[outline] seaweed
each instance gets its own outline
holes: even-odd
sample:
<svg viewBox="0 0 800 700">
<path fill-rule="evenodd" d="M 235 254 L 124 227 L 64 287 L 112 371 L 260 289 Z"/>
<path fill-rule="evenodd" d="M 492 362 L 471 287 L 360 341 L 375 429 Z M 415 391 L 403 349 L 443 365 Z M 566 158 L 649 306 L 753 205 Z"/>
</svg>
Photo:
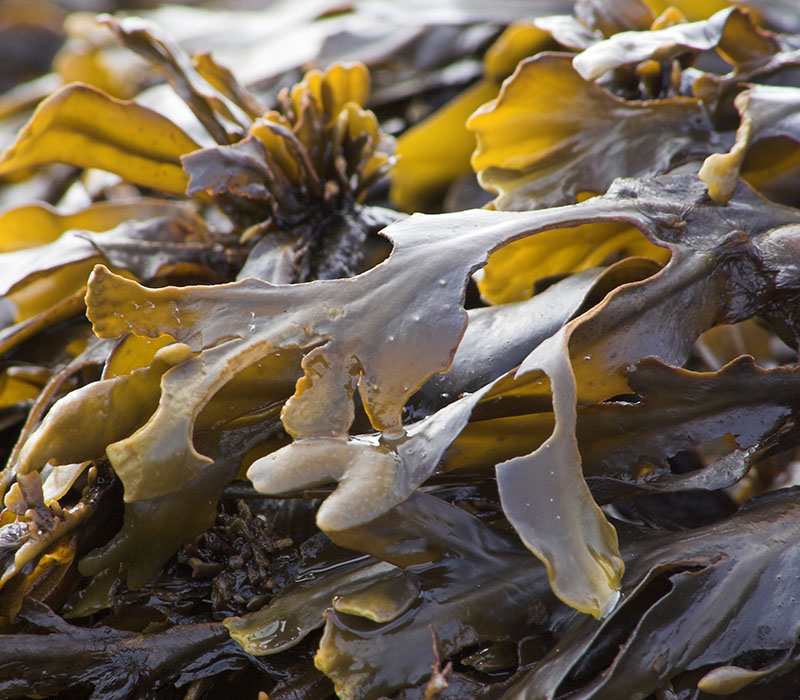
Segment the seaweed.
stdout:
<svg viewBox="0 0 800 700">
<path fill-rule="evenodd" d="M 445 12 L 425 7 L 403 25 L 384 3 L 252 11 L 161 8 L 143 16 L 69 17 L 52 75 L 0 97 L 0 354 L 0 492 L 0 697 L 208 698 L 226 694 L 257 698 L 682 698 L 769 692 L 797 683 L 798 370 L 800 296 L 796 21 L 775 4 L 680 3 L 667 9 L 654 0 L 543 2 L 524 18 L 518 8 L 457 2 Z M 212 34 L 212 51 L 195 51 Z"/>
</svg>

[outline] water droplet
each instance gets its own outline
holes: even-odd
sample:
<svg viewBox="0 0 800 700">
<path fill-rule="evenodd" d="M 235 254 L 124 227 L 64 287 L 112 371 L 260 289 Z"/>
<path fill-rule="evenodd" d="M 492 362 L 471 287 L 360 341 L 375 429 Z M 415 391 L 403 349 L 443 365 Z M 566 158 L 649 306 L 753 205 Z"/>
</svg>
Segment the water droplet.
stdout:
<svg viewBox="0 0 800 700">
<path fill-rule="evenodd" d="M 439 279 L 439 285 L 443 287 L 446 286 L 446 280 L 442 278 L 443 279 Z"/>
<path fill-rule="evenodd" d="M 169 303 L 172 311 L 173 317 L 178 325 L 182 325 L 180 317 L 179 310 L 177 305 L 174 301 Z"/>
</svg>

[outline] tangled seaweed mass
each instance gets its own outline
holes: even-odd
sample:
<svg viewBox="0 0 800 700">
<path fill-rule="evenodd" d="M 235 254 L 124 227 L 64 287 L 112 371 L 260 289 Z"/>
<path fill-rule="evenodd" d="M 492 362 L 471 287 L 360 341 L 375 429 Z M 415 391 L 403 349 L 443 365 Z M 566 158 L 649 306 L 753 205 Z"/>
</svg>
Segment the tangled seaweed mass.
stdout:
<svg viewBox="0 0 800 700">
<path fill-rule="evenodd" d="M 12 32 L 51 32 L 52 62 L 18 78 L 0 97 L 0 445 L 5 463 L 0 480 L 0 698 L 347 700 L 466 698 L 699 700 L 710 697 L 795 699 L 800 691 L 800 437 L 795 410 L 800 411 L 800 20 L 789 2 L 597 0 L 403 5 L 322 0 L 227 11 L 175 7 L 103 16 L 7 13 Z"/>
</svg>

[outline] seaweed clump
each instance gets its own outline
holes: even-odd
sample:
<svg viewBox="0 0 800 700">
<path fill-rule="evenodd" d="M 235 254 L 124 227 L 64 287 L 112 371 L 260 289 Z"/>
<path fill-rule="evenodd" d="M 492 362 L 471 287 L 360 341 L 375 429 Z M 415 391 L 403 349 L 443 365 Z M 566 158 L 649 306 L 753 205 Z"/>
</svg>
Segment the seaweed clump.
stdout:
<svg viewBox="0 0 800 700">
<path fill-rule="evenodd" d="M 397 17 L 360 8 L 293 15 L 278 7 L 259 11 L 153 10 L 147 17 L 74 18 L 51 76 L 1 97 L 0 218 L 0 442 L 6 460 L 0 479 L 0 697 L 200 699 L 229 694 L 257 698 L 613 698 L 790 697 L 800 678 L 796 601 L 800 496 L 796 484 L 800 251 L 797 22 L 763 2 L 746 10 L 719 2 L 660 7 L 654 0 L 581 1 L 555 16 L 519 17 L 512 10 L 456 9 L 447 21 L 424 8 L 397 41 Z M 220 41 L 214 53 L 191 53 L 192 38 L 212 18 Z M 124 76 L 108 67 L 110 54 L 127 56 Z"/>
</svg>

